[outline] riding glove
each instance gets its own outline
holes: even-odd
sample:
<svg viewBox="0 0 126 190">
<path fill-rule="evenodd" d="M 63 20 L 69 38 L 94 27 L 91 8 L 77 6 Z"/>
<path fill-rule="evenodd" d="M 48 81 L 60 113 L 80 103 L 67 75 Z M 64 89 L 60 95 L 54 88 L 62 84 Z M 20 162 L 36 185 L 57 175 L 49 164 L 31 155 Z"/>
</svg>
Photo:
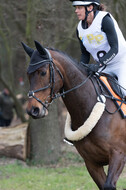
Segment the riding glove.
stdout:
<svg viewBox="0 0 126 190">
<path fill-rule="evenodd" d="M 99 64 L 89 64 L 87 69 L 89 73 L 92 72 L 94 73 L 97 72 L 100 67 Z"/>
</svg>

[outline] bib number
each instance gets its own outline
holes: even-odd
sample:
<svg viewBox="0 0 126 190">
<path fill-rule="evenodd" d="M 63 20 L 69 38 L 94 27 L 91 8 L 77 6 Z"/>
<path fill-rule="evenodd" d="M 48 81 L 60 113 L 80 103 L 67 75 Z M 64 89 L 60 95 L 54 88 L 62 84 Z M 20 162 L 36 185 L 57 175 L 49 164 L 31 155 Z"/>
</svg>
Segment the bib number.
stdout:
<svg viewBox="0 0 126 190">
<path fill-rule="evenodd" d="M 97 54 L 97 56 L 99 59 L 103 57 L 104 55 L 105 57 L 106 52 L 104 51 L 99 51 Z"/>
</svg>

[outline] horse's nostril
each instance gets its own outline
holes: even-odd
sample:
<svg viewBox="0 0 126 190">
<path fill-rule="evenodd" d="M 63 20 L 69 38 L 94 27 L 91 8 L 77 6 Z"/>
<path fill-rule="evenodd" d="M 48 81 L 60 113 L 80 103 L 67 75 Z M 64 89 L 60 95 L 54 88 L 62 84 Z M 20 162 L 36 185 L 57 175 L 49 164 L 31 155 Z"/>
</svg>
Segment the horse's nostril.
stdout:
<svg viewBox="0 0 126 190">
<path fill-rule="evenodd" d="M 39 114 L 39 108 L 37 107 L 33 107 L 31 112 L 32 116 L 38 116 Z"/>
<path fill-rule="evenodd" d="M 37 107 L 33 107 L 29 110 L 30 109 L 27 109 L 27 113 L 31 116 L 34 117 L 38 117 L 39 113 L 39 108 Z"/>
<path fill-rule="evenodd" d="M 44 117 L 47 115 L 48 115 L 48 110 L 44 107 L 41 108 L 33 106 L 29 109 L 27 109 L 27 113 L 33 118 L 36 119 Z"/>
</svg>

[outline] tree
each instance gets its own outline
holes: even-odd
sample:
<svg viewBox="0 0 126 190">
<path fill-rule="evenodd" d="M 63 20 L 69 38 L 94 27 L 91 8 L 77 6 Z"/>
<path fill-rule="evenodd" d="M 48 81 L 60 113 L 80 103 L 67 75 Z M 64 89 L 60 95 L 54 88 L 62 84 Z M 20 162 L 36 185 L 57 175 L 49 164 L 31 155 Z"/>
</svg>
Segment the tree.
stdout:
<svg viewBox="0 0 126 190">
<path fill-rule="evenodd" d="M 52 104 L 49 110 L 49 115 L 45 118 L 37 120 L 35 120 L 31 119 L 30 126 L 31 147 L 31 153 L 30 155 L 31 161 L 34 161 L 34 163 L 45 163 L 47 164 L 54 163 L 59 159 L 60 155 L 60 147 L 61 141 L 60 128 L 58 124 L 57 104 L 56 102 Z"/>
<path fill-rule="evenodd" d="M 47 118 L 43 119 L 36 120 L 30 119 L 29 129 L 30 139 L 30 159 L 36 163 L 50 163 L 54 162 L 59 158 L 60 152 L 60 130 L 58 124 L 58 115 L 57 108 L 56 104 L 53 104 L 52 108 L 53 112 L 50 112 L 50 113 Z M 30 47 L 33 42 L 34 36 L 35 36 L 33 31 L 35 31 L 36 19 L 34 19 L 34 18 L 36 14 L 35 11 L 33 14 L 33 6 L 34 8 L 36 4 L 34 0 L 27 0 L 27 10 L 26 29 L 26 35 L 27 43 Z"/>
<path fill-rule="evenodd" d="M 26 120 L 24 114 L 24 112 L 20 103 L 16 97 L 15 93 L 14 82 L 14 76 L 12 62 L 13 53 L 12 50 L 11 35 L 11 31 L 9 27 L 8 26 L 6 19 L 6 15 L 4 16 L 2 7 L 0 4 L 0 21 L 1 19 L 0 26 L 0 33 L 1 47 L 2 53 L 3 53 L 1 57 L 0 68 L 0 81 L 3 85 L 5 87 L 9 89 L 10 94 L 14 100 L 17 113 L 20 118 L 21 118 L 22 122 L 25 122 Z"/>
</svg>

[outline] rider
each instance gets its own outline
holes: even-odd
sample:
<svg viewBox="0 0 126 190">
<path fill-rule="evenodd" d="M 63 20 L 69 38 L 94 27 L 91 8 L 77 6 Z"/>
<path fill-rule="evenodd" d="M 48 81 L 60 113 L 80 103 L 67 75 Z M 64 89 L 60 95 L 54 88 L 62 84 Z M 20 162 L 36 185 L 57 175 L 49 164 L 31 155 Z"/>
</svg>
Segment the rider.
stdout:
<svg viewBox="0 0 126 190">
<path fill-rule="evenodd" d="M 110 13 L 104 11 L 104 5 L 100 4 L 100 0 L 70 0 L 75 8 L 75 13 L 76 13 L 79 20 L 79 23 L 77 27 L 77 36 L 79 40 L 82 54 L 81 56 L 81 60 L 80 61 L 86 64 L 88 64 L 90 59 L 90 55 L 93 55 L 92 56 L 97 63 L 98 64 L 89 64 L 90 69 L 95 72 L 96 70 L 97 72 L 100 65 L 104 69 L 104 73 L 107 73 L 117 77 L 118 79 L 119 84 L 123 87 L 122 90 L 124 94 L 125 98 L 126 96 L 126 42 L 120 29 L 116 21 Z"/>
</svg>

